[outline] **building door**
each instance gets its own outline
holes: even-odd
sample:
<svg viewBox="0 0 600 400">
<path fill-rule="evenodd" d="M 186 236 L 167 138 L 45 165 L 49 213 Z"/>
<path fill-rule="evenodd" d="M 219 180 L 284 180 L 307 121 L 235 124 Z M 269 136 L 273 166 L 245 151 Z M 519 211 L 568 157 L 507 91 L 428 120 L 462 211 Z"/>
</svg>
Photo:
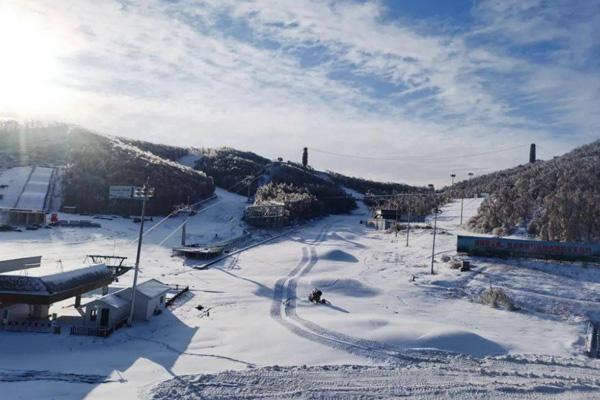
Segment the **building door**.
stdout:
<svg viewBox="0 0 600 400">
<path fill-rule="evenodd" d="M 109 309 L 105 308 L 104 307 L 101 311 L 100 326 L 102 327 L 106 327 L 108 326 L 109 318 Z"/>
</svg>

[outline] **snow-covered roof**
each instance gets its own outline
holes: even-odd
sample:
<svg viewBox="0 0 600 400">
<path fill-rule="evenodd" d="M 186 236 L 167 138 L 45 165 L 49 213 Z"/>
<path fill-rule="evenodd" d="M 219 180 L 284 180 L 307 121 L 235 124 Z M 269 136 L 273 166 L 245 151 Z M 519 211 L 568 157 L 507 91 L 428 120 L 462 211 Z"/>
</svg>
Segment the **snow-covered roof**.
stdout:
<svg viewBox="0 0 600 400">
<path fill-rule="evenodd" d="M 47 288 L 49 292 L 53 293 L 68 289 L 85 284 L 107 279 L 112 278 L 112 274 L 109 268 L 104 263 L 78 269 L 40 277 L 42 281 Z"/>
<path fill-rule="evenodd" d="M 36 294 L 37 295 L 49 295 L 49 292 L 41 279 L 37 277 L 32 277 L 17 275 L 19 276 L 11 275 L 0 275 L 0 293 Z"/>
<path fill-rule="evenodd" d="M 112 279 L 112 272 L 103 264 L 97 265 L 40 277 L 35 277 L 8 275 L 0 275 L 0 292 L 8 293 L 12 293 L 44 295 L 51 295 L 74 289 L 82 285 L 91 284 L 101 281 Z"/>
<path fill-rule="evenodd" d="M 154 298 L 162 295 L 166 293 L 170 290 L 170 287 L 155 279 L 151 279 L 138 285 L 136 290 L 140 293 L 144 295 L 149 298 Z"/>
<path fill-rule="evenodd" d="M 113 308 L 118 309 L 124 308 L 130 306 L 130 301 L 118 296 L 118 292 L 116 293 L 109 294 L 95 300 L 87 304 L 86 303 L 86 307 L 97 302 L 101 302 Z"/>
</svg>

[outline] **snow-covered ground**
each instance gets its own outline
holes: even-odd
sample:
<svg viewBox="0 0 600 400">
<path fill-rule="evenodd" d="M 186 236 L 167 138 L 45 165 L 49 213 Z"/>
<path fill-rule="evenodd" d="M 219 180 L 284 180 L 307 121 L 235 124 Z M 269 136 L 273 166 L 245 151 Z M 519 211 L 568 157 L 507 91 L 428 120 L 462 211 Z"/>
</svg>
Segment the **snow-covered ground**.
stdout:
<svg viewBox="0 0 600 400">
<path fill-rule="evenodd" d="M 146 398 L 169 399 L 186 395 L 191 398 L 372 398 L 410 396 L 428 398 L 600 398 L 600 363 L 581 356 L 586 314 L 598 308 L 596 294 L 600 288 L 600 269 L 592 266 L 532 261 L 473 259 L 474 271 L 461 273 L 440 260 L 443 254 L 455 256 L 460 201 L 446 205 L 438 220 L 435 275 L 430 275 L 432 230 L 413 228 L 407 248 L 405 237 L 369 230 L 359 222 L 368 218 L 363 207 L 350 216 L 333 216 L 306 224 L 286 236 L 231 257 L 205 270 L 193 270 L 194 263 L 172 256 L 170 248 L 181 240 L 177 229 L 185 217 L 172 218 L 146 235 L 140 280 L 155 278 L 169 284 L 190 284 L 191 293 L 177 302 L 170 312 L 130 328 L 122 328 L 107 339 L 46 334 L 0 333 L 0 387 L 7 398 L 48 397 L 58 399 Z M 47 274 L 81 265 L 86 254 L 103 253 L 134 256 L 137 225 L 125 219 L 99 220 L 104 226 L 98 229 L 61 228 L 31 232 L 0 232 L 0 258 L 44 255 L 44 266 L 28 274 Z M 219 190 L 217 199 L 189 221 L 188 230 L 200 243 L 237 236 L 244 228 L 239 224 L 246 198 Z M 479 294 L 491 285 L 504 287 L 520 309 L 511 313 L 478 303 Z M 307 301 L 308 292 L 317 285 L 330 304 L 315 306 Z M 465 204 L 465 220 L 476 212 L 480 200 L 468 199 Z M 75 313 L 67 304 L 57 304 L 51 312 Z M 131 276 L 125 275 L 116 286 L 130 285 Z"/>
</svg>

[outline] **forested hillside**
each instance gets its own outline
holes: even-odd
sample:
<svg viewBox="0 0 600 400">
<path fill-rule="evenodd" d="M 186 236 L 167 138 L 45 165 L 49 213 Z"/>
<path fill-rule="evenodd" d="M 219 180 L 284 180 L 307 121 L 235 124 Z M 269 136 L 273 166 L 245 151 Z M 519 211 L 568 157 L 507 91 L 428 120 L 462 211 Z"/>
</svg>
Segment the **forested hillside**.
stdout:
<svg viewBox="0 0 600 400">
<path fill-rule="evenodd" d="M 193 149 L 192 152 L 198 155 L 199 159 L 196 163 L 196 168 L 213 177 L 217 185 L 231 191 L 244 195 L 256 195 L 255 204 L 260 204 L 266 201 L 274 200 L 289 203 L 290 198 L 303 197 L 303 212 L 296 210 L 297 216 L 307 218 L 330 213 L 344 213 L 349 212 L 356 207 L 354 200 L 350 199 L 340 185 L 324 174 L 291 162 L 273 161 L 251 152 L 246 152 L 228 148 L 218 149 Z"/>
<path fill-rule="evenodd" d="M 502 234 L 507 234 L 519 228 L 525 228 L 529 234 L 545 240 L 574 241 L 600 241 L 600 141 L 596 141 L 548 161 L 541 161 L 486 175 L 456 184 L 446 191 L 452 190 L 456 198 L 462 193 L 468 197 L 482 192 L 489 194 L 482 204 L 478 214 L 469 223 L 474 230 Z"/>
<path fill-rule="evenodd" d="M 216 185 L 230 191 L 245 195 L 255 196 L 255 205 L 270 201 L 281 201 L 294 206 L 294 220 L 335 213 L 348 213 L 356 207 L 355 201 L 343 189 L 347 187 L 363 194 L 381 195 L 414 192 L 428 193 L 428 189 L 393 183 L 384 183 L 346 176 L 332 172 L 325 173 L 288 161 L 273 161 L 254 153 L 230 148 L 211 149 L 203 148 L 186 148 L 152 143 L 120 137 L 109 137 L 64 124 L 31 123 L 24 125 L 9 121 L 0 124 L 0 168 L 21 165 L 43 165 L 66 166 L 63 184 L 63 201 L 65 205 L 76 206 L 80 212 L 134 213 L 138 208 L 129 201 L 108 199 L 108 186 L 113 185 L 142 185 L 146 176 L 150 176 L 150 184 L 156 188 L 156 197 L 148 204 L 150 214 L 164 214 L 170 212 L 175 204 L 198 201 L 211 195 Z M 402 211 L 410 205 L 402 199 L 375 198 L 366 201 L 370 205 L 397 207 Z M 197 156 L 194 170 L 178 163 L 184 156 Z M 410 203 L 414 213 L 421 208 L 432 208 L 427 200 Z"/>
<path fill-rule="evenodd" d="M 99 212 L 122 213 L 139 212 L 139 207 L 130 200 L 108 200 L 109 185 L 142 185 L 148 176 L 151 186 L 155 187 L 155 197 L 148 203 L 148 213 L 153 214 L 165 214 L 171 212 L 174 205 L 187 202 L 188 198 L 193 202 L 209 197 L 214 191 L 214 184 L 211 178 L 202 173 L 144 151 L 137 147 L 119 140 L 62 124 L 17 125 L 13 124 L 3 124 L 0 133 L 0 159 L 4 168 L 22 165 L 35 165 L 64 166 L 65 172 L 62 186 L 63 194 L 63 204 L 76 207 L 79 212 Z"/>
<path fill-rule="evenodd" d="M 263 174 L 266 166 L 270 163 L 270 160 L 251 152 L 240 151 L 230 148 L 221 148 L 217 149 L 203 148 L 189 150 L 194 154 L 198 155 L 199 159 L 196 163 L 195 168 L 203 172 L 214 179 L 216 185 L 230 191 L 243 195 L 248 195 L 248 186 L 250 186 L 250 194 L 254 194 L 260 181 L 256 177 Z"/>
<path fill-rule="evenodd" d="M 410 185 L 391 182 L 381 182 L 355 177 L 348 176 L 338 173 L 329 170 L 328 173 L 334 181 L 348 188 L 365 195 L 373 194 L 374 195 L 389 195 L 397 193 L 402 193 L 413 192 L 419 188 Z"/>
<path fill-rule="evenodd" d="M 277 186 L 291 185 L 302 188 L 317 200 L 309 210 L 311 214 L 319 215 L 322 214 L 329 214 L 348 213 L 356 207 L 355 201 L 344 191 L 342 187 L 328 177 L 311 169 L 305 169 L 301 165 L 289 162 L 279 162 L 271 164 L 268 170 L 270 181 Z"/>
<path fill-rule="evenodd" d="M 153 154 L 164 159 L 174 161 L 179 161 L 181 158 L 189 153 L 189 149 L 185 148 L 161 144 L 159 144 L 143 141 L 135 140 L 123 137 L 119 137 L 118 140 L 123 143 L 128 144 Z"/>
<path fill-rule="evenodd" d="M 401 215 L 410 213 L 414 215 L 425 215 L 430 213 L 436 205 L 442 205 L 446 200 L 446 196 L 433 193 L 429 188 L 391 182 L 379 182 L 356 177 L 351 177 L 330 171 L 329 173 L 333 180 L 353 190 L 365 195 L 364 200 L 365 204 L 373 208 L 379 208 L 391 210 L 395 210 Z"/>
</svg>

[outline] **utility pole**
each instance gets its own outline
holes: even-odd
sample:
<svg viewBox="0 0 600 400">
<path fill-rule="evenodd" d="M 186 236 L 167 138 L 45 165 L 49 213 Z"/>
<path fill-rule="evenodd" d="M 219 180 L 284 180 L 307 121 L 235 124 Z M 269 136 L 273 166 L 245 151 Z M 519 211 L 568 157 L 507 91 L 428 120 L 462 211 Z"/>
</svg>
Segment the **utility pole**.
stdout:
<svg viewBox="0 0 600 400">
<path fill-rule="evenodd" d="M 410 226 L 411 218 L 411 207 L 412 201 L 411 197 L 409 197 L 407 198 L 408 204 L 408 209 L 407 216 L 408 216 L 407 220 L 407 224 L 406 243 L 406 247 L 410 246 L 409 245 Z"/>
<path fill-rule="evenodd" d="M 133 282 L 129 316 L 127 321 L 128 327 L 132 325 L 134 310 L 136 293 L 137 281 L 139 269 L 139 264 L 141 253 L 142 242 L 144 225 L 145 219 L 146 205 L 148 198 L 153 196 L 154 189 L 149 187 L 149 177 L 143 187 L 138 187 L 134 188 L 133 198 L 142 198 L 142 205 L 140 226 L 137 249 L 136 259 L 134 273 L 134 278 Z"/>
<path fill-rule="evenodd" d="M 461 203 L 460 220 L 460 224 L 462 227 L 463 221 L 463 217 L 464 199 L 464 194 L 461 193 Z"/>
<path fill-rule="evenodd" d="M 247 202 L 250 203 L 251 201 L 251 184 L 252 182 L 251 177 L 248 177 L 249 181 L 247 189 L 247 198 L 248 198 Z"/>
<path fill-rule="evenodd" d="M 433 184 L 428 185 L 432 190 L 433 197 L 434 201 L 434 218 L 433 239 L 432 246 L 431 267 L 431 273 L 433 276 L 434 272 L 434 267 L 435 245 L 436 238 L 437 220 L 437 214 L 438 210 L 437 206 L 437 202 L 435 198 L 435 192 Z"/>
<path fill-rule="evenodd" d="M 396 198 L 395 220 L 395 224 L 394 228 L 395 232 L 395 236 L 396 238 L 398 237 L 399 229 L 399 216 L 400 198 Z"/>
<path fill-rule="evenodd" d="M 472 178 L 474 174 L 473 172 L 469 172 L 468 174 L 469 178 L 469 183 Z M 476 197 L 475 195 L 472 197 Z"/>
</svg>

